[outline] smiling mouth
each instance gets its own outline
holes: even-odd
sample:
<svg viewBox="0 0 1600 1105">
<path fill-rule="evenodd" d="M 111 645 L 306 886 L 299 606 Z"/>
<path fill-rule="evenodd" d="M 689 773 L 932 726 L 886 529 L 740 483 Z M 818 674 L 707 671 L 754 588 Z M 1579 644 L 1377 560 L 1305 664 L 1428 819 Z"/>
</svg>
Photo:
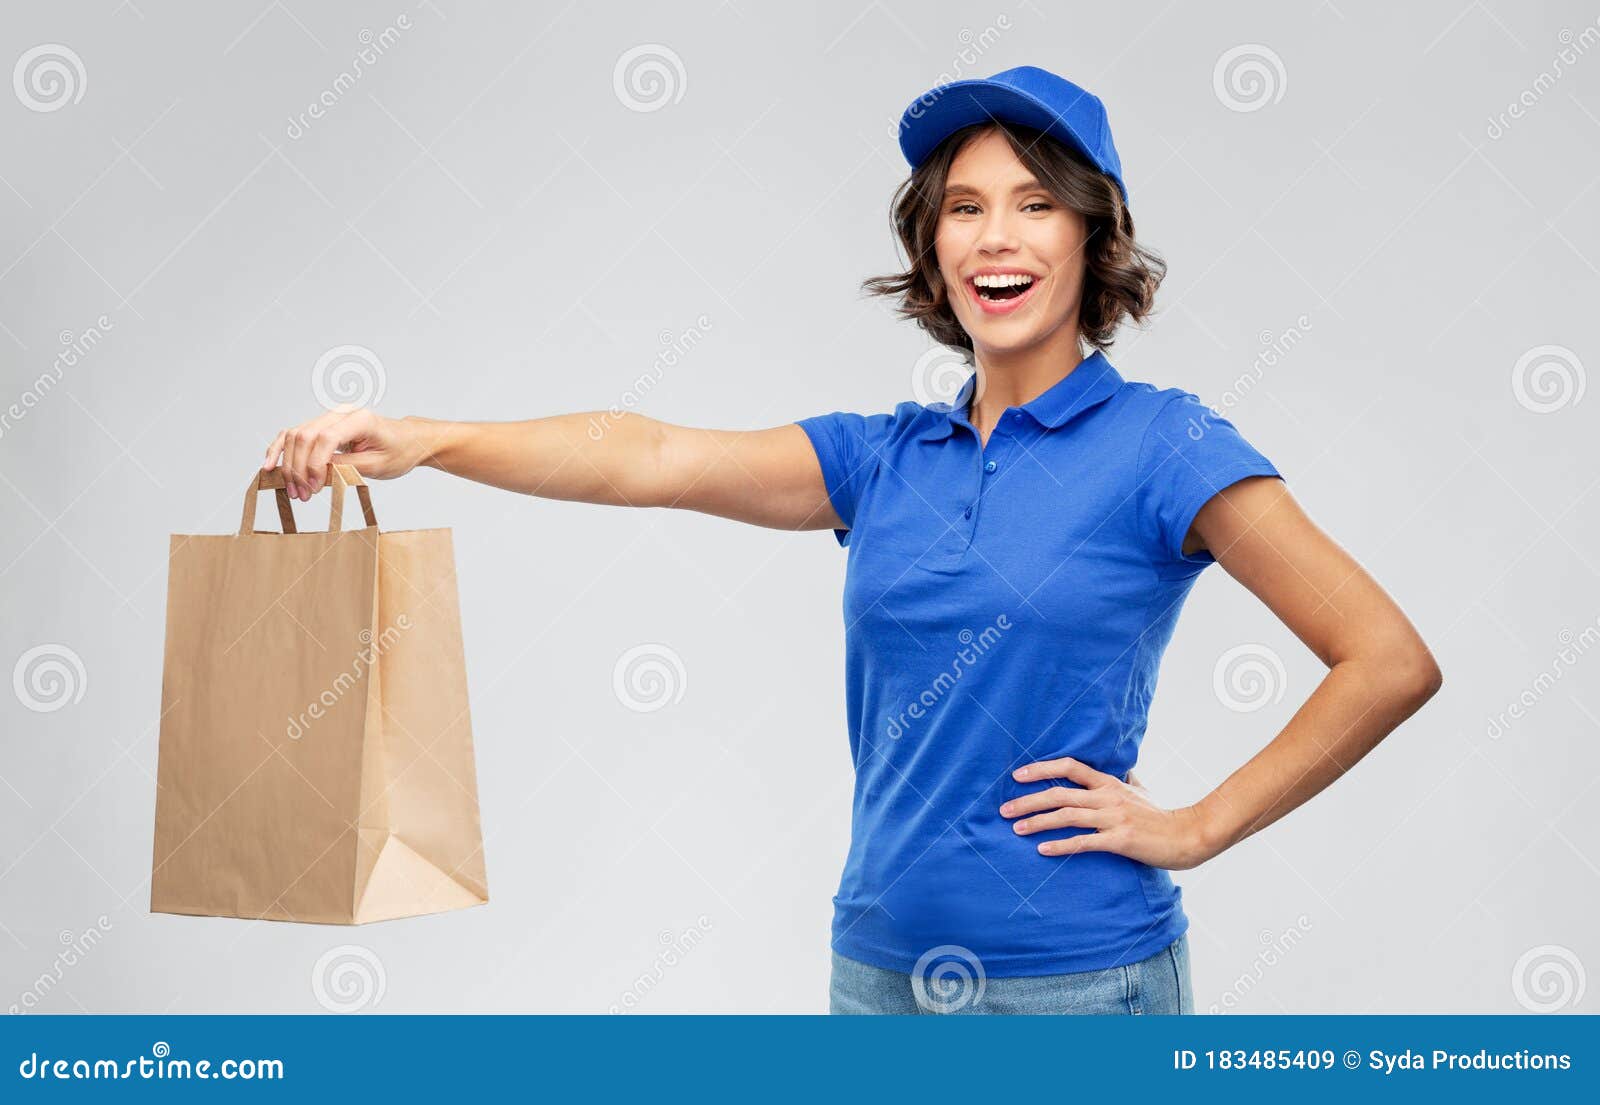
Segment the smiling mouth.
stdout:
<svg viewBox="0 0 1600 1105">
<path fill-rule="evenodd" d="M 1016 273 L 998 275 L 982 274 L 967 278 L 966 283 L 969 293 L 980 311 L 988 316 L 1001 316 L 1015 314 L 1029 301 L 1043 279 L 1027 274 Z"/>
<path fill-rule="evenodd" d="M 973 278 L 972 285 L 979 298 L 992 302 L 1000 302 L 1021 297 L 1031 290 L 1036 281 L 1033 277 L 1019 275 L 1006 277 L 1004 283 L 993 282 L 993 278 Z"/>
</svg>

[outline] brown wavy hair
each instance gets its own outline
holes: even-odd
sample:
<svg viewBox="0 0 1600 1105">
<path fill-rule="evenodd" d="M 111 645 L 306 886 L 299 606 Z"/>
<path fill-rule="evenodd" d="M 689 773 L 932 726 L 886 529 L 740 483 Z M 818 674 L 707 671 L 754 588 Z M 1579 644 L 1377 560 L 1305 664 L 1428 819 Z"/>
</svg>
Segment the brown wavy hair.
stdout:
<svg viewBox="0 0 1600 1105">
<path fill-rule="evenodd" d="M 953 312 L 936 257 L 935 240 L 948 172 L 959 151 L 971 140 L 993 129 L 1002 132 L 1019 158 L 1058 202 L 1080 213 L 1086 219 L 1085 272 L 1080 305 L 1079 329 L 1083 339 L 1096 349 L 1109 349 L 1124 318 L 1140 323 L 1152 314 L 1155 293 L 1166 273 L 1165 261 L 1135 240 L 1133 220 L 1116 182 L 1063 142 L 1034 129 L 992 119 L 955 131 L 900 185 L 891 202 L 891 225 L 911 266 L 906 272 L 869 278 L 860 286 L 870 294 L 899 297 L 897 314 L 915 320 L 936 342 L 965 351 L 970 361 L 973 343 Z"/>
</svg>

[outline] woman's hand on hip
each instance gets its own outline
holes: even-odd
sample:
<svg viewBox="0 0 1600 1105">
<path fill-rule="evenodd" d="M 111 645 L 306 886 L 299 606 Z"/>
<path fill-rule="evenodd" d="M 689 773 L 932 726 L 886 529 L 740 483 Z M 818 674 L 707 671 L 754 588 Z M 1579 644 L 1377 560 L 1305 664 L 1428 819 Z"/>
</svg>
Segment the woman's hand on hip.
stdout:
<svg viewBox="0 0 1600 1105">
<path fill-rule="evenodd" d="M 281 464 L 290 496 L 307 501 L 324 483 L 329 462 L 352 466 L 364 476 L 385 480 L 405 474 L 428 457 L 420 426 L 411 420 L 385 418 L 366 408 L 335 409 L 277 434 L 267 449 L 262 468 L 267 471 Z"/>
<path fill-rule="evenodd" d="M 1060 778 L 1076 783 L 1077 787 L 1055 786 L 1010 800 L 999 806 L 1002 816 L 1021 819 L 1013 823 L 1014 832 L 1024 836 L 1047 830 L 1077 827 L 1095 830 L 1066 838 L 1041 841 L 1036 849 L 1046 856 L 1063 856 L 1086 851 L 1109 851 L 1157 867 L 1178 870 L 1194 867 L 1211 857 L 1199 811 L 1192 806 L 1168 811 L 1152 801 L 1144 788 L 1095 769 L 1070 757 L 1026 764 L 1012 772 L 1016 780 L 1026 782 Z"/>
</svg>

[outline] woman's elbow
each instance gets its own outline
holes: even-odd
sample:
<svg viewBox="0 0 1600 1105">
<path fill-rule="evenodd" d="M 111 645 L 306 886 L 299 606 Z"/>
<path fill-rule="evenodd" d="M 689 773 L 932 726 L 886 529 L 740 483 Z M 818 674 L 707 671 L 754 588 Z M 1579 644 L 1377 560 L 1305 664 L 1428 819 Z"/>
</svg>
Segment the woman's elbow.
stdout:
<svg viewBox="0 0 1600 1105">
<path fill-rule="evenodd" d="M 1393 656 L 1385 663 L 1386 673 L 1397 697 L 1401 698 L 1413 710 L 1419 708 L 1437 694 L 1443 683 L 1442 671 L 1432 654 L 1425 646 L 1420 644 Z"/>
</svg>

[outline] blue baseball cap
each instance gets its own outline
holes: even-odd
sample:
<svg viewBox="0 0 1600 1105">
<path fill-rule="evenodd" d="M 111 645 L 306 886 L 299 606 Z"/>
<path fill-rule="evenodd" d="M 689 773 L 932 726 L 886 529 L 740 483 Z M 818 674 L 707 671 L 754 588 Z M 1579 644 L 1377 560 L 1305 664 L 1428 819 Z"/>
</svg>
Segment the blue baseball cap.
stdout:
<svg viewBox="0 0 1600 1105">
<path fill-rule="evenodd" d="M 915 169 L 950 135 L 965 126 L 994 119 L 1021 124 L 1054 136 L 1085 156 L 1091 164 L 1115 180 L 1126 202 L 1128 193 L 1103 102 L 1071 81 L 1036 66 L 1019 66 L 986 78 L 962 80 L 934 87 L 912 102 L 901 118 L 898 143 L 911 167 Z"/>
</svg>

